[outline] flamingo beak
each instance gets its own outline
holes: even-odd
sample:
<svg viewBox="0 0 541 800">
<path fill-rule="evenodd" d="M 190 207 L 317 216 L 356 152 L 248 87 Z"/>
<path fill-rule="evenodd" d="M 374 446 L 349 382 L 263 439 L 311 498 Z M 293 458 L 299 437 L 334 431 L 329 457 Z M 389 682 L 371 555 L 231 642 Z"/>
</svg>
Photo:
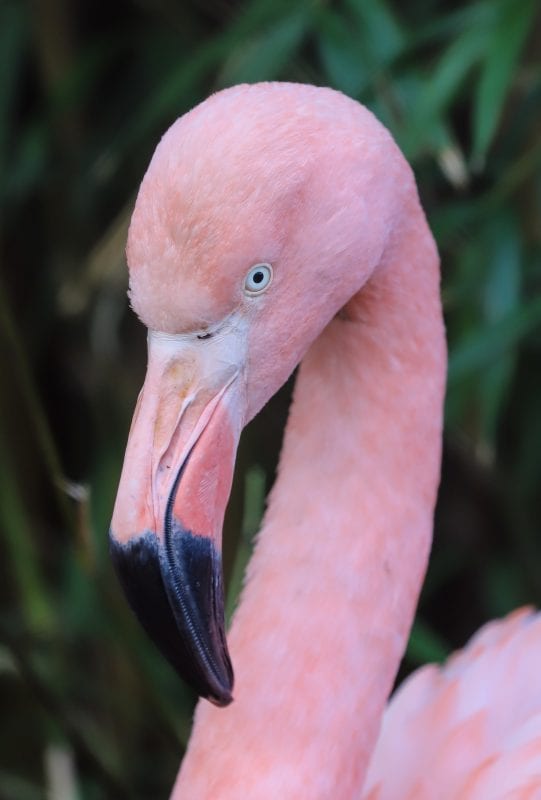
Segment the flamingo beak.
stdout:
<svg viewBox="0 0 541 800">
<path fill-rule="evenodd" d="M 231 486 L 236 451 L 244 412 L 244 398 L 239 341 L 232 332 L 201 343 L 195 336 L 150 333 L 148 370 L 132 423 L 110 531 L 111 554 L 115 569 L 131 606 L 142 625 L 173 667 L 202 696 L 219 706 L 232 702 L 233 672 L 225 638 L 224 604 L 221 553 L 221 536 L 224 513 Z"/>
</svg>

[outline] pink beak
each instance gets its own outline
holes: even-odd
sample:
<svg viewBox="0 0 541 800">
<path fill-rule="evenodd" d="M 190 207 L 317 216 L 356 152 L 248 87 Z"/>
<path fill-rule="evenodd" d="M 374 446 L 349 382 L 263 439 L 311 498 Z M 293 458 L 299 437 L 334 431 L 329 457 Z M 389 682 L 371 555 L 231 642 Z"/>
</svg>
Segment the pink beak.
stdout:
<svg viewBox="0 0 541 800">
<path fill-rule="evenodd" d="M 241 348 L 238 334 L 216 335 L 203 342 L 193 335 L 171 335 L 149 332 L 149 369 L 136 407 L 111 524 L 110 539 L 113 562 L 129 602 L 142 625 L 173 666 L 198 693 L 220 706 L 232 701 L 233 674 L 225 637 L 221 544 L 222 521 L 231 486 L 235 455 L 244 415 Z"/>
</svg>

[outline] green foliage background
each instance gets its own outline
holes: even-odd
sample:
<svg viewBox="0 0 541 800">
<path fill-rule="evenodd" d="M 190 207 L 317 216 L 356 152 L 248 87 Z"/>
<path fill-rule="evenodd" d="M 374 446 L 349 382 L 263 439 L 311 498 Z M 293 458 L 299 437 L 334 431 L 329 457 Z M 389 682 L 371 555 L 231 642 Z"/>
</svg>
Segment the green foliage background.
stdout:
<svg viewBox="0 0 541 800">
<path fill-rule="evenodd" d="M 4 0 L 0 5 L 0 377 L 0 799 L 51 800 L 166 797 L 188 734 L 194 700 L 140 632 L 121 597 L 109 565 L 106 535 L 131 413 L 144 372 L 145 334 L 127 307 L 123 249 L 128 220 L 139 181 L 160 135 L 174 119 L 215 89 L 242 81 L 285 79 L 334 86 L 367 104 L 393 133 L 416 170 L 424 203 L 442 254 L 444 297 L 451 350 L 445 455 L 434 554 L 402 674 L 461 645 L 480 623 L 525 602 L 541 602 L 541 393 L 541 16 L 537 0 L 410 0 L 180 0 L 98 3 L 87 0 Z M 225 558 L 231 609 L 275 465 L 288 398 L 286 387 L 244 435 L 225 533 Z"/>
</svg>

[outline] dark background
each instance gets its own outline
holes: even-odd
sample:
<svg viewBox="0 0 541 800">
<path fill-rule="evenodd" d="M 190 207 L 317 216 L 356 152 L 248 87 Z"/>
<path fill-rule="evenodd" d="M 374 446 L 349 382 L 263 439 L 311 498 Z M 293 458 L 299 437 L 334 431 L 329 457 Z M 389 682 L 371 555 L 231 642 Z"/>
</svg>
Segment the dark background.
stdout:
<svg viewBox="0 0 541 800">
<path fill-rule="evenodd" d="M 541 602 L 541 222 L 541 17 L 536 0 L 408 0 L 236 0 L 105 2 L 93 0 L 2 0 L 0 12 L 0 799 L 34 800 L 88 800 L 166 797 L 188 735 L 194 699 L 153 649 L 128 612 L 109 566 L 106 535 L 132 409 L 145 370 L 145 333 L 127 307 L 124 250 L 126 230 L 137 187 L 160 135 L 174 119 L 215 89 L 238 82 L 277 78 L 334 86 L 367 104 L 391 130 L 416 171 L 424 204 L 442 254 L 444 299 L 451 351 L 444 464 L 433 557 L 402 675 L 427 660 L 441 660 L 486 620 L 521 604 Z M 275 465 L 288 399 L 287 387 L 244 435 L 226 528 L 225 554 L 231 609 Z"/>
</svg>

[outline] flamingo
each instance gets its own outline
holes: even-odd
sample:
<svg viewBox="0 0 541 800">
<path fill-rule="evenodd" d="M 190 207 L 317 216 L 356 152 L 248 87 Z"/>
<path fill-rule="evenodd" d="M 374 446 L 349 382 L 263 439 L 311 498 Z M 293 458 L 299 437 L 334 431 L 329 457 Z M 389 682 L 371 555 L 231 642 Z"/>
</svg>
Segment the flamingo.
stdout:
<svg viewBox="0 0 541 800">
<path fill-rule="evenodd" d="M 488 626 L 442 667 L 428 666 L 415 673 L 386 706 L 407 640 L 428 560 L 439 477 L 446 352 L 437 251 L 418 198 L 413 173 L 388 132 L 365 107 L 333 90 L 305 85 L 272 83 L 238 86 L 217 93 L 175 122 L 159 143 L 137 196 L 127 243 L 131 305 L 148 329 L 148 370 L 134 415 L 110 531 L 112 558 L 129 601 L 144 627 L 178 671 L 208 702 L 199 702 L 190 743 L 172 794 L 173 800 L 394 800 L 541 798 L 541 620 L 527 608 Z M 300 364 L 278 472 L 229 635 L 230 657 L 224 630 L 220 535 L 240 431 Z"/>
</svg>

